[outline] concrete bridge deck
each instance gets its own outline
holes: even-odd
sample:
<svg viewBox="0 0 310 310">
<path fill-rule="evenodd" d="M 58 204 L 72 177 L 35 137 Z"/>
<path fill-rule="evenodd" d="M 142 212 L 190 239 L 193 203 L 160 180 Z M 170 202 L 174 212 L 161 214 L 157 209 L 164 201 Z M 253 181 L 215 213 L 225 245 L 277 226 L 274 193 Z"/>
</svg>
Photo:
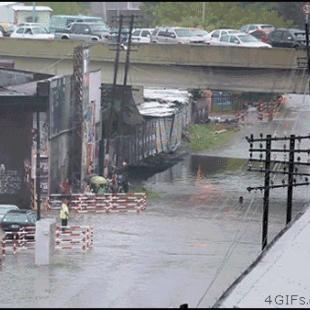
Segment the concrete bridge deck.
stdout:
<svg viewBox="0 0 310 310">
<path fill-rule="evenodd" d="M 135 46 L 136 51 L 131 53 L 131 64 L 128 79 L 130 84 L 135 84 L 158 87 L 205 88 L 241 91 L 279 92 L 304 93 L 308 85 L 309 78 L 304 69 L 297 69 L 298 57 L 305 57 L 305 51 L 301 50 L 281 48 L 249 48 L 194 45 L 139 44 Z M 53 74 L 71 74 L 73 70 L 72 61 L 74 47 L 82 43 L 78 41 L 56 40 L 22 40 L 7 38 L 0 38 L 0 57 L 14 60 L 16 69 L 29 70 Z M 113 79 L 115 51 L 108 44 L 98 43 L 90 43 L 91 70 L 101 69 L 103 83 L 111 83 Z M 122 52 L 120 58 L 120 70 L 118 82 L 122 84 L 125 58 L 125 52 Z"/>
</svg>

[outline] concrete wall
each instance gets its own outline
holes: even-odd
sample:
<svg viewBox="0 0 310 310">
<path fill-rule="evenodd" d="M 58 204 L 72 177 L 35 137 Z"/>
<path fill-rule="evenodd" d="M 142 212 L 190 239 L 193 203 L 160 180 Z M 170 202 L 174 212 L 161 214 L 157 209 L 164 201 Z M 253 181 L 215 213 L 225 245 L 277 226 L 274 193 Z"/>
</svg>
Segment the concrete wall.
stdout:
<svg viewBox="0 0 310 310">
<path fill-rule="evenodd" d="M 137 52 L 131 53 L 131 63 L 128 78 L 128 84 L 135 85 L 178 88 L 205 88 L 238 91 L 271 92 L 283 93 L 287 92 L 296 93 L 304 93 L 307 87 L 309 78 L 304 69 L 297 69 L 297 57 L 305 57 L 305 51 L 300 50 L 276 48 L 270 49 L 204 46 L 149 44 L 140 44 Z M 55 41 L 33 40 L 0 39 L 1 46 L 0 55 L 8 59 L 14 60 L 16 69 L 31 70 L 38 72 L 54 74 L 72 74 L 73 69 L 72 60 L 74 47 L 81 43 L 77 41 Z M 113 83 L 115 53 L 107 44 L 93 44 L 90 50 L 90 71 L 101 70 L 103 83 Z M 122 79 L 124 72 L 124 63 L 125 53 L 122 51 L 120 59 L 121 63 L 119 67 L 118 83 L 122 84 Z"/>
<path fill-rule="evenodd" d="M 248 48 L 194 45 L 147 44 L 138 44 L 136 52 L 131 53 L 131 63 L 136 64 L 158 64 L 162 65 L 167 64 L 171 65 L 194 66 L 215 66 L 253 68 L 279 68 L 286 69 L 297 68 L 297 56 L 306 56 L 304 52 L 293 49 L 279 48 L 266 49 L 262 48 Z M 26 39 L 22 40 L 7 38 L 2 38 L 0 56 L 22 56 L 30 58 L 34 58 L 71 59 L 73 54 L 73 48 L 82 42 L 77 41 L 55 40 L 51 41 Z M 108 44 L 98 43 L 91 46 L 91 59 L 94 61 L 114 62 L 115 52 L 111 50 Z M 121 53 L 120 61 L 125 62 L 125 53 Z"/>
</svg>

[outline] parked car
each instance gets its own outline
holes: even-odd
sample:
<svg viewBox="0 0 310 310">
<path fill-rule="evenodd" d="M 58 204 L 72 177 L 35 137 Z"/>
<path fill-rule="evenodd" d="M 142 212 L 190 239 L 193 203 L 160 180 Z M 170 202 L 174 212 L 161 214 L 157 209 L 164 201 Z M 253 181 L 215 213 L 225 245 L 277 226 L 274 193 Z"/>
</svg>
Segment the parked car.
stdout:
<svg viewBox="0 0 310 310">
<path fill-rule="evenodd" d="M 23 209 L 24 210 L 11 210 L 6 213 L 1 220 L 0 225 L 3 231 L 18 231 L 20 228 L 24 227 L 35 226 L 37 218 L 37 216 L 35 212 L 31 210 L 27 210 Z"/>
<path fill-rule="evenodd" d="M 19 210 L 19 207 L 15 205 L 5 204 L 0 204 L 0 222 L 1 220 L 8 211 L 13 210 Z"/>
<path fill-rule="evenodd" d="M 117 42 L 118 34 L 119 30 L 120 29 L 116 27 L 112 27 L 110 30 L 109 36 L 109 40 L 113 42 Z M 121 33 L 121 43 L 126 43 L 128 40 L 129 33 L 129 29 L 127 28 L 122 28 Z"/>
<path fill-rule="evenodd" d="M 54 39 L 54 34 L 50 34 L 47 29 L 41 26 L 37 25 L 24 25 L 26 26 L 17 27 L 11 35 L 10 37 L 12 38 L 27 39 L 48 39 L 50 40 Z"/>
<path fill-rule="evenodd" d="M 216 29 L 210 32 L 208 36 L 207 40 L 210 45 L 217 45 L 217 44 L 220 40 L 223 35 L 234 34 L 234 33 L 238 33 L 241 31 L 234 29 L 230 29 L 226 28 L 228 29 Z"/>
<path fill-rule="evenodd" d="M 3 37 L 3 34 L 0 30 L 0 37 Z"/>
<path fill-rule="evenodd" d="M 61 31 L 66 29 L 74 22 L 87 22 L 91 23 L 96 22 L 103 24 L 104 22 L 102 18 L 100 17 L 91 16 L 75 15 L 53 15 L 50 20 L 49 27 L 48 31 L 49 30 L 52 34 L 56 31 L 61 32 Z"/>
<path fill-rule="evenodd" d="M 227 35 L 223 35 L 218 43 L 220 45 L 229 46 L 250 47 L 260 47 L 271 48 L 271 45 L 262 42 L 256 38 L 249 34 L 243 33 L 245 32 L 241 32 L 239 33 L 235 33 Z"/>
<path fill-rule="evenodd" d="M 306 43 L 306 38 L 305 31 L 300 29 L 286 28 L 277 28 L 277 29 L 271 32 L 268 37 L 268 43 L 272 45 L 274 47 L 295 48 L 300 47 L 305 47 Z"/>
<path fill-rule="evenodd" d="M 151 41 L 151 36 L 154 29 L 148 28 L 143 28 L 139 29 L 134 29 L 132 33 L 132 42 L 135 43 L 150 43 Z"/>
<path fill-rule="evenodd" d="M 273 25 L 269 24 L 249 24 L 242 26 L 240 29 L 241 32 L 245 32 L 251 34 L 255 31 L 258 30 L 264 31 L 264 32 L 268 34 L 274 30 L 275 30 L 275 27 Z"/>
<path fill-rule="evenodd" d="M 60 32 L 56 31 L 54 35 L 56 39 L 65 39 L 92 41 L 107 41 L 109 37 L 109 35 L 110 29 L 104 24 L 99 23 L 95 22 L 91 23 L 87 22 L 75 22 L 71 24 L 69 28 Z"/>
<path fill-rule="evenodd" d="M 196 36 L 201 37 L 203 39 L 204 43 L 209 43 L 210 39 L 209 33 L 205 30 L 197 28 L 192 28 L 191 30 L 195 35 Z"/>
<path fill-rule="evenodd" d="M 167 28 L 161 28 L 154 36 L 152 33 L 152 42 L 157 43 L 188 44 L 199 43 L 203 44 L 204 40 L 201 36 L 197 36 L 191 29 L 192 28 L 176 27 L 169 27 Z"/>
</svg>

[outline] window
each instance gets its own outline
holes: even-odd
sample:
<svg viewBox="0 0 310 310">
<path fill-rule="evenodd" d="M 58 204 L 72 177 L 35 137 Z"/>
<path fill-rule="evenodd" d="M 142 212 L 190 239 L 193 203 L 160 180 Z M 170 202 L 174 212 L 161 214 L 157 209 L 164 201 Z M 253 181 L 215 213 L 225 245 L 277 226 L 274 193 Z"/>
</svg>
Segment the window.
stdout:
<svg viewBox="0 0 310 310">
<path fill-rule="evenodd" d="M 139 36 L 140 34 L 140 30 L 135 30 L 132 34 L 132 36 Z"/>
<path fill-rule="evenodd" d="M 283 39 L 286 40 L 293 40 L 293 38 L 291 34 L 287 31 L 283 33 Z"/>
<path fill-rule="evenodd" d="M 161 36 L 166 37 L 167 36 L 167 32 L 165 31 L 159 31 L 157 35 L 157 36 Z"/>
<path fill-rule="evenodd" d="M 17 30 L 16 33 L 22 34 L 23 32 L 24 34 L 24 28 L 21 28 Z"/>
<path fill-rule="evenodd" d="M 253 25 L 250 25 L 248 31 L 252 31 L 257 29 L 257 26 Z"/>
<path fill-rule="evenodd" d="M 231 35 L 233 36 L 230 36 L 229 42 L 232 43 L 236 44 L 240 44 L 239 39 L 235 36 Z"/>
<path fill-rule="evenodd" d="M 278 31 L 274 31 L 271 36 L 273 40 L 278 41 L 282 39 L 282 34 L 283 32 L 279 30 Z"/>
<path fill-rule="evenodd" d="M 216 31 L 210 36 L 214 38 L 219 38 L 220 34 L 220 32 L 218 31 Z"/>
<path fill-rule="evenodd" d="M 146 30 L 142 31 L 141 35 L 142 37 L 146 37 L 150 36 L 150 32 Z"/>
<path fill-rule="evenodd" d="M 229 36 L 225 34 L 221 36 L 220 41 L 223 42 L 228 42 L 229 40 Z"/>
<path fill-rule="evenodd" d="M 80 25 L 80 31 L 82 34 L 86 34 L 90 33 L 90 29 L 88 25 Z"/>
<path fill-rule="evenodd" d="M 49 32 L 43 27 L 34 27 L 32 30 L 33 34 L 46 34 Z"/>
<path fill-rule="evenodd" d="M 175 32 L 178 37 L 192 37 L 194 35 L 190 30 L 185 28 L 180 28 L 182 29 L 176 29 Z"/>
<path fill-rule="evenodd" d="M 25 34 L 32 34 L 32 32 L 31 28 L 26 28 L 25 30 Z"/>
</svg>

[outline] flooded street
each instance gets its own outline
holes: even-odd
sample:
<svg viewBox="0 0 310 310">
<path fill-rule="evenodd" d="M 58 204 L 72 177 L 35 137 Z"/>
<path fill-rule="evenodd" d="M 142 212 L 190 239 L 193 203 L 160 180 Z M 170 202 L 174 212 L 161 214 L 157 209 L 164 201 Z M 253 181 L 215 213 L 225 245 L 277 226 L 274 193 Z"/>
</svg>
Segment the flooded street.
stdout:
<svg viewBox="0 0 310 310">
<path fill-rule="evenodd" d="M 182 161 L 165 171 L 157 174 L 144 181 L 146 188 L 158 194 L 142 213 L 106 214 L 72 214 L 69 224 L 93 225 L 95 233 L 94 240 L 94 248 L 86 253 L 56 252 L 54 263 L 47 267 L 38 267 L 34 265 L 34 254 L 30 251 L 22 252 L 15 256 L 7 255 L 2 265 L 0 273 L 0 307 L 131 307 L 177 307 L 183 303 L 188 303 L 190 307 L 211 307 L 221 294 L 240 273 L 245 270 L 261 251 L 262 204 L 263 192 L 247 192 L 246 187 L 263 185 L 263 174 L 247 172 L 248 144 L 244 139 L 245 135 L 276 132 L 280 135 L 293 132 L 307 134 L 309 129 L 310 104 L 295 98 L 285 111 L 271 123 L 260 123 L 254 126 L 245 125 L 230 144 L 221 150 L 189 155 Z M 286 212 L 286 189 L 271 191 L 269 217 L 269 242 L 285 226 Z M 304 209 L 309 199 L 305 188 L 294 188 L 293 216 Z M 48 215 L 58 217 L 58 212 L 54 211 Z M 240 195 L 244 197 L 243 203 L 238 202 Z"/>
</svg>

